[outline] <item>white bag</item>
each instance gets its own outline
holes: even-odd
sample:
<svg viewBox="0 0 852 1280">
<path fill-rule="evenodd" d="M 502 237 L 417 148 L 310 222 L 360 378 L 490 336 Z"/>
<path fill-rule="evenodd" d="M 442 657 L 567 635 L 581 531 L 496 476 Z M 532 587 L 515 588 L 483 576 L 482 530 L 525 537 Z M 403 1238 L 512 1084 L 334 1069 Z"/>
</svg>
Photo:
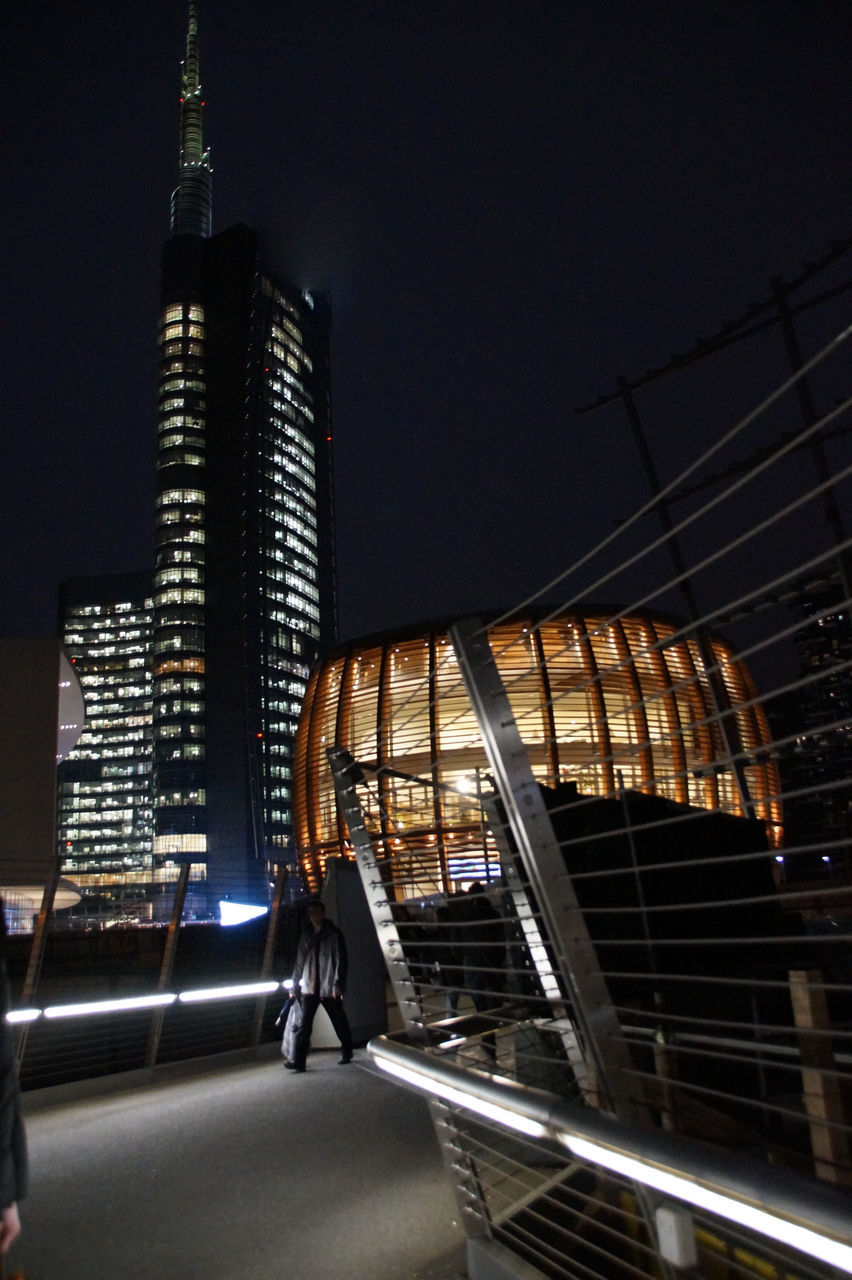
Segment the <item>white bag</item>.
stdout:
<svg viewBox="0 0 852 1280">
<path fill-rule="evenodd" d="M 284 1026 L 281 1051 L 285 1061 L 294 1062 L 296 1050 L 295 1045 L 297 1033 L 301 1028 L 303 1020 L 302 1002 L 297 998 L 291 1001 Z"/>
</svg>

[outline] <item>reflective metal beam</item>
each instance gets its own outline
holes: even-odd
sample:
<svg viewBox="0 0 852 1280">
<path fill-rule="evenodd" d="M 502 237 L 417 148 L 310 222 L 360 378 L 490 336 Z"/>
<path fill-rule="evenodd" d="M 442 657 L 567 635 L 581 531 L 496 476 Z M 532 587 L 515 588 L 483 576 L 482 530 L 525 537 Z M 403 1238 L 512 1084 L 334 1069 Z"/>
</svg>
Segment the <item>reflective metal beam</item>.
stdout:
<svg viewBox="0 0 852 1280">
<path fill-rule="evenodd" d="M 385 1036 L 369 1043 L 367 1052 L 378 1067 L 408 1086 L 532 1138 L 556 1143 L 582 1161 L 596 1164 L 666 1197 L 671 1197 L 817 1259 L 852 1275 L 852 1235 L 848 1194 L 785 1169 L 761 1163 L 668 1132 L 643 1128 L 592 1108 L 574 1106 L 557 1095 L 518 1084 L 512 1080 L 465 1067 Z"/>
<path fill-rule="evenodd" d="M 332 773 L 338 803 L 345 820 L 356 856 L 356 861 L 370 912 L 405 1027 L 409 1034 L 416 1039 L 425 1039 L 426 1033 L 422 1006 L 413 983 L 389 900 L 376 857 L 372 839 L 366 828 L 355 788 L 360 771 L 348 752 L 338 747 L 327 749 L 327 756 Z"/>
<path fill-rule="evenodd" d="M 592 942 L 548 814 L 481 621 L 473 617 L 451 625 L 450 636 L 521 861 L 548 935 L 547 939 L 573 1003 L 575 1015 L 602 1094 L 607 1106 L 625 1119 L 648 1122 L 647 1107 L 630 1091 L 633 1065 Z M 502 823 L 493 830 L 498 842 Z"/>
</svg>

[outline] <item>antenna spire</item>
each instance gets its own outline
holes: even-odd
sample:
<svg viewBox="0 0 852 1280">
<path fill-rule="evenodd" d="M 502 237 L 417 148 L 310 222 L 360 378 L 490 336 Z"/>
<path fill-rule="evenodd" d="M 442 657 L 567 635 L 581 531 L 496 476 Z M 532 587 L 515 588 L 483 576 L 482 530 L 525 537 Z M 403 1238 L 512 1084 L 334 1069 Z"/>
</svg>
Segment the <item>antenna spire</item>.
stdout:
<svg viewBox="0 0 852 1280">
<path fill-rule="evenodd" d="M 209 150 L 203 148 L 203 102 L 200 81 L 197 0 L 189 0 L 189 10 L 185 59 L 182 65 L 182 77 L 179 180 L 171 199 L 171 235 L 191 234 L 207 237 L 211 234 L 212 214 L 212 176 Z"/>
</svg>

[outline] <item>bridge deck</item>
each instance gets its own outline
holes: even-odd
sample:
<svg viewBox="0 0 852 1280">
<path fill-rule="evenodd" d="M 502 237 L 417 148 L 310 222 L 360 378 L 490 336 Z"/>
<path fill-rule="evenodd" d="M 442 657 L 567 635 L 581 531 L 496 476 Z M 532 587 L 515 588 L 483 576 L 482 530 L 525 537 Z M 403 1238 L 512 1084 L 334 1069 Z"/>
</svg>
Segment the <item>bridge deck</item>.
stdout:
<svg viewBox="0 0 852 1280">
<path fill-rule="evenodd" d="M 31 1193 L 22 1207 L 23 1233 L 8 1257 L 8 1272 L 19 1266 L 31 1277 L 89 1280 L 94 1276 L 127 1280 L 282 1280 L 454 1280 L 465 1275 L 464 1239 L 425 1101 L 374 1075 L 362 1050 L 351 1067 L 337 1066 L 337 1052 L 313 1052 L 304 1076 L 285 1071 L 277 1055 L 237 1066 L 211 1066 L 158 1083 L 71 1101 L 24 1095 L 31 1162 Z"/>
</svg>

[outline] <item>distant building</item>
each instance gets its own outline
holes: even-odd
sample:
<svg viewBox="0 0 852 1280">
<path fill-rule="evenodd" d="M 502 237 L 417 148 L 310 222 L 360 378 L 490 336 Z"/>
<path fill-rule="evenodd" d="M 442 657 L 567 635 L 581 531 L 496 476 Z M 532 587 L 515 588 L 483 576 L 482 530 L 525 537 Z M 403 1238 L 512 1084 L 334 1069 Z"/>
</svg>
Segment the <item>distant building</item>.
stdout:
<svg viewBox="0 0 852 1280">
<path fill-rule="evenodd" d="M 178 185 L 172 197 L 172 233 L 163 250 L 157 464 L 156 557 L 153 588 L 153 857 L 190 861 L 206 876 L 210 905 L 225 897 L 256 903 L 268 900 L 270 874 L 278 863 L 292 861 L 292 748 L 310 667 L 335 635 L 328 305 L 260 265 L 255 234 L 241 225 L 211 237 L 211 172 L 202 137 L 202 108 L 195 6 L 191 4 L 181 104 L 181 160 Z"/>
<path fill-rule="evenodd" d="M 86 720 L 75 748 L 58 768 L 57 834 L 61 871 L 78 884 L 83 894 L 82 915 L 114 921 L 125 916 L 151 918 L 153 900 L 178 873 L 156 871 L 152 854 L 152 780 L 151 741 L 152 723 L 151 648 L 152 603 L 150 574 L 142 573 L 70 579 L 60 588 L 60 622 L 63 642 L 83 692 Z"/>
<path fill-rule="evenodd" d="M 162 258 L 153 576 L 77 580 L 64 585 L 62 628 L 87 692 L 85 737 L 59 778 L 60 852 L 90 900 L 97 893 L 114 913 L 151 918 L 185 862 L 191 863 L 192 915 L 216 917 L 220 899 L 265 905 L 271 877 L 281 862 L 295 867 L 291 811 L 292 753 L 301 705 L 311 666 L 336 636 L 333 533 L 328 303 L 260 265 L 256 235 L 242 224 L 213 236 L 210 156 L 203 146 L 196 4 L 190 3 L 181 100 L 180 169 L 171 204 L 171 231 Z"/>
<path fill-rule="evenodd" d="M 213 918 L 222 899 L 265 905 L 273 873 L 282 862 L 293 866 L 292 751 L 310 667 L 336 634 L 333 533 L 328 303 L 260 265 L 256 235 L 242 224 L 213 236 L 210 156 L 203 146 L 196 4 L 190 3 L 181 100 L 180 169 L 171 204 L 171 232 L 162 256 L 154 573 L 66 582 L 61 601 L 62 631 L 85 688 L 88 720 L 79 747 L 60 774 L 58 835 L 62 865 L 112 918 L 154 918 L 182 863 L 191 863 L 192 914 Z"/>
<path fill-rule="evenodd" d="M 493 838 L 485 826 L 477 791 L 491 767 L 445 625 L 435 624 L 356 640 L 327 654 L 312 674 L 297 739 L 295 805 L 297 848 L 309 884 L 320 887 L 329 858 L 351 855 L 326 756 L 328 746 L 344 747 L 359 765 L 368 765 L 367 818 L 380 858 L 393 859 L 396 897 L 444 893 L 499 872 Z M 674 619 L 650 613 L 615 618 L 591 606 L 547 617 L 525 617 L 488 629 L 496 665 L 507 686 L 512 707 L 535 777 L 548 788 L 575 783 L 580 794 L 606 797 L 627 790 L 727 814 L 743 814 L 740 796 L 715 723 L 713 694 L 698 645 Z M 756 817 L 764 824 L 769 847 L 778 847 L 782 838 L 779 775 L 770 754 L 771 733 L 748 670 L 723 638 L 709 638 L 748 763 L 744 775 Z"/>
</svg>

